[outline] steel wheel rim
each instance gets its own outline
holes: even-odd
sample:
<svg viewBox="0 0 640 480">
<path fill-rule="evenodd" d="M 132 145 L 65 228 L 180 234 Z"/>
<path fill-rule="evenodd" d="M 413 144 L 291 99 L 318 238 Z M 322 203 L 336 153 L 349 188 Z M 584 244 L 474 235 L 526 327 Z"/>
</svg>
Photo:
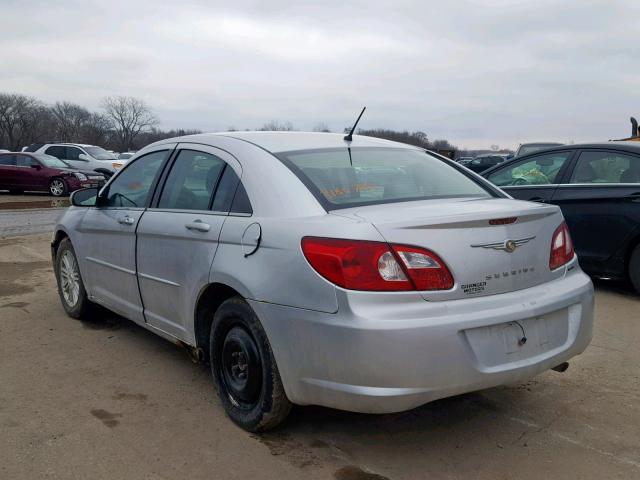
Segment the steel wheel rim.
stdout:
<svg viewBox="0 0 640 480">
<path fill-rule="evenodd" d="M 73 307 L 77 304 L 80 294 L 80 278 L 75 257 L 68 249 L 62 254 L 59 271 L 60 281 L 60 285 L 63 297 L 68 306 Z"/>
<path fill-rule="evenodd" d="M 62 195 L 64 191 L 64 185 L 61 180 L 53 180 L 50 185 L 50 190 L 53 195 L 56 196 Z"/>
<path fill-rule="evenodd" d="M 227 394 L 235 406 L 244 409 L 252 409 L 259 400 L 262 385 L 262 364 L 257 346 L 251 336 L 242 327 L 234 327 L 228 333 L 222 346 L 221 359 L 221 375 Z"/>
</svg>

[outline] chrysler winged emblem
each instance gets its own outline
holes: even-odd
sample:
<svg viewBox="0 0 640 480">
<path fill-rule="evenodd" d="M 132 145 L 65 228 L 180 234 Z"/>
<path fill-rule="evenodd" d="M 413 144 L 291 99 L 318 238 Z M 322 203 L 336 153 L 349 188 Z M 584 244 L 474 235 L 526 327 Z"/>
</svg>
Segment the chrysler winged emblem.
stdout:
<svg viewBox="0 0 640 480">
<path fill-rule="evenodd" d="M 471 247 L 476 248 L 484 248 L 497 250 L 501 250 L 510 253 L 514 252 L 517 248 L 535 238 L 535 236 L 530 237 L 519 239 L 508 239 L 502 242 L 489 243 L 485 244 L 479 244 L 471 245 Z"/>
</svg>

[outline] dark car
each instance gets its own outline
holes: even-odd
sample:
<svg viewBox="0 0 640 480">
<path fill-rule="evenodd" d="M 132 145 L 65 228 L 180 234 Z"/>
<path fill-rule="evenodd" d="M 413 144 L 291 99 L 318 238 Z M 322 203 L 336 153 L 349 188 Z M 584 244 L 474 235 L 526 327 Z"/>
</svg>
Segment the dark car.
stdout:
<svg viewBox="0 0 640 480">
<path fill-rule="evenodd" d="M 630 278 L 635 288 L 640 292 L 640 144 L 636 142 L 608 142 L 603 143 L 563 146 L 536 152 L 525 156 L 519 157 L 486 171 L 482 175 L 517 199 L 556 204 L 561 208 L 571 233 L 583 269 L 594 276 L 618 278 Z"/>
<path fill-rule="evenodd" d="M 103 186 L 105 182 L 105 177 L 93 171 L 86 171 L 70 168 L 68 164 L 50 155 L 21 152 L 0 154 L 0 189 L 8 190 L 12 193 L 21 193 L 25 191 L 48 191 L 55 196 L 60 196 L 82 188 Z"/>
<path fill-rule="evenodd" d="M 460 162 L 467 168 L 477 173 L 480 173 L 489 169 L 505 161 L 505 157 L 500 155 L 495 155 L 490 154 L 486 155 L 480 155 L 475 158 L 469 162 L 465 163 Z"/>
</svg>

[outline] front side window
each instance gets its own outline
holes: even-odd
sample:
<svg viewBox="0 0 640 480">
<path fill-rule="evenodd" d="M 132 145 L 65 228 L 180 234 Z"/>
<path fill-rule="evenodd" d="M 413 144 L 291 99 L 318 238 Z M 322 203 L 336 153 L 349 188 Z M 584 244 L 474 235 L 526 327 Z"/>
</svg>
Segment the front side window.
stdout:
<svg viewBox="0 0 640 480">
<path fill-rule="evenodd" d="M 167 155 L 167 150 L 150 153 L 141 157 L 129 165 L 115 178 L 109 187 L 106 200 L 104 206 L 109 207 L 142 208 L 146 206 L 150 197 L 152 187 Z"/>
<path fill-rule="evenodd" d="M 10 154 L 0 154 L 0 166 L 16 166 L 16 155 Z"/>
<path fill-rule="evenodd" d="M 600 152 L 582 152 L 579 157 L 571 176 L 570 183 L 574 184 L 587 183 L 640 183 L 640 157 L 616 152 L 610 152 L 602 151 Z"/>
<path fill-rule="evenodd" d="M 38 163 L 37 161 L 26 155 L 17 155 L 17 166 L 26 167 L 30 167 L 33 165 L 37 165 Z"/>
<path fill-rule="evenodd" d="M 33 154 L 40 162 L 44 163 L 47 167 L 56 168 L 69 168 L 69 165 L 63 161 L 53 156 L 45 154 Z"/>
<path fill-rule="evenodd" d="M 566 162 L 572 155 L 572 151 L 563 151 L 540 155 L 517 162 L 493 172 L 487 179 L 498 186 L 539 185 L 555 184 L 559 173 Z"/>
<path fill-rule="evenodd" d="M 66 147 L 66 154 L 64 158 L 68 160 L 80 160 L 79 156 L 83 153 L 80 149 L 73 147 Z"/>
<path fill-rule="evenodd" d="M 218 184 L 219 179 L 226 164 L 223 160 L 212 154 L 189 150 L 181 150 L 175 161 L 168 176 L 158 204 L 158 208 L 193 210 L 208 210 L 210 202 Z"/>
<path fill-rule="evenodd" d="M 416 200 L 459 197 L 492 197 L 489 190 L 452 166 L 422 151 L 405 149 L 360 147 L 354 148 L 323 149 L 287 152 L 277 155 L 305 184 L 327 210 L 356 206 Z"/>
</svg>

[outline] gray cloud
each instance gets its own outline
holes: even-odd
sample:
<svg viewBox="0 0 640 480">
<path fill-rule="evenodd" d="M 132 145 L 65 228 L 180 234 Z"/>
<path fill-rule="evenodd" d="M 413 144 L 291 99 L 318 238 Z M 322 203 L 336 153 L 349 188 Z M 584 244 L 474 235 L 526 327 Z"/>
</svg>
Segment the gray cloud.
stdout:
<svg viewBox="0 0 640 480">
<path fill-rule="evenodd" d="M 423 130 L 432 138 L 443 137 L 461 146 L 484 147 L 495 143 L 509 147 L 528 140 L 584 141 L 626 136 L 628 115 L 640 115 L 638 40 L 640 6 L 636 2 L 584 0 L 580 2 L 494 0 L 454 2 L 397 1 L 335 2 L 246 1 L 218 2 L 192 0 L 171 6 L 149 1 L 2 1 L 3 32 L 0 38 L 0 91 L 14 91 L 37 96 L 47 101 L 65 99 L 97 108 L 103 96 L 121 94 L 141 97 L 154 107 L 164 127 L 199 128 L 212 131 L 229 128 L 255 128 L 270 120 L 290 121 L 298 128 L 309 129 L 321 121 L 336 131 L 351 123 L 362 105 L 369 106 L 361 126 Z"/>
</svg>

